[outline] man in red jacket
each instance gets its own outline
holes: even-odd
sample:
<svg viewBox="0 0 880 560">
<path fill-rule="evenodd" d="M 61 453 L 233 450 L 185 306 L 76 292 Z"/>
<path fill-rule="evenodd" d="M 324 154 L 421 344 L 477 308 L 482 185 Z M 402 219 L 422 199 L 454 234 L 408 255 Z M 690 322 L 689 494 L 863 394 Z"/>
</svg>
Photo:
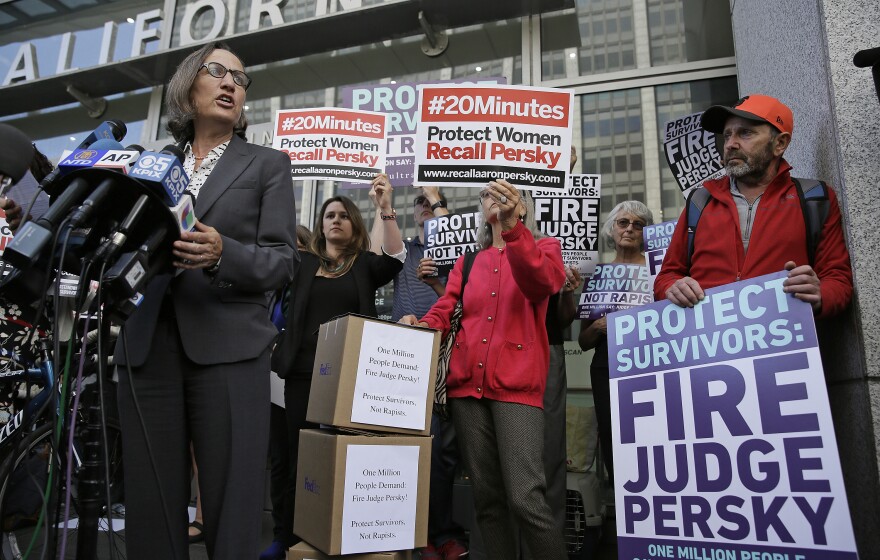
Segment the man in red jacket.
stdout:
<svg viewBox="0 0 880 560">
<path fill-rule="evenodd" d="M 783 290 L 811 304 L 817 317 L 827 317 L 840 312 L 848 305 L 852 294 L 852 272 L 843 233 L 840 211 L 834 191 L 829 188 L 829 212 L 823 225 L 813 264 L 809 263 L 805 222 L 796 186 L 790 175 L 791 166 L 782 156 L 792 140 L 793 118 L 791 110 L 777 99 L 762 95 L 750 95 L 740 100 L 734 107 L 714 106 L 704 112 L 700 124 L 705 130 L 724 135 L 723 162 L 727 171 L 727 177 L 703 183 L 711 196 L 701 214 L 694 238 L 692 255 L 688 264 L 688 225 L 684 212 L 680 218 L 654 286 L 655 299 L 667 299 L 683 307 L 691 307 L 703 299 L 705 289 L 786 269 L 789 275 Z"/>
</svg>

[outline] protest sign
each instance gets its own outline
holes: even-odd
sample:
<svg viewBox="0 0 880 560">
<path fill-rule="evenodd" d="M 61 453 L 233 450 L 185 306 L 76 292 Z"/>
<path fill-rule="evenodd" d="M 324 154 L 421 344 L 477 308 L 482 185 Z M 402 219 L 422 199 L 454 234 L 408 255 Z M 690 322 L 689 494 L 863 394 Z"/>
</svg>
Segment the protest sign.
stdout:
<svg viewBox="0 0 880 560">
<path fill-rule="evenodd" d="M 496 178 L 507 180 L 519 188 L 563 190 L 566 186 L 570 159 L 573 92 L 556 89 L 519 86 L 431 85 L 420 88 L 419 116 L 416 139 L 416 185 L 427 185 L 469 187 L 481 186 Z"/>
<path fill-rule="evenodd" d="M 667 161 L 685 199 L 693 188 L 701 185 L 705 180 L 718 178 L 725 174 L 722 162 L 716 146 L 714 133 L 703 130 L 700 125 L 701 112 L 670 121 L 665 125 L 664 150 Z"/>
<path fill-rule="evenodd" d="M 785 271 L 707 290 L 705 299 L 693 308 L 681 308 L 667 301 L 608 315 L 608 330 L 612 423 L 619 558 L 638 558 L 836 560 L 857 558 L 811 306 L 783 292 Z"/>
<path fill-rule="evenodd" d="M 394 187 L 407 186 L 412 184 L 414 179 L 414 148 L 416 128 L 418 116 L 418 85 L 443 83 L 478 84 L 503 84 L 507 80 L 503 77 L 468 80 L 434 81 L 422 83 L 395 83 L 348 86 L 341 88 L 342 106 L 348 108 L 360 111 L 364 110 L 385 113 L 388 117 L 388 124 L 386 174 Z"/>
<path fill-rule="evenodd" d="M 593 275 L 586 281 L 578 303 L 578 317 L 584 319 L 595 320 L 609 313 L 647 304 L 653 302 L 652 285 L 646 266 L 634 264 L 601 264 L 596 266 Z"/>
<path fill-rule="evenodd" d="M 438 268 L 438 276 L 447 276 L 457 259 L 467 251 L 478 251 L 477 233 L 482 221 L 482 212 L 460 214 L 448 214 L 426 220 L 424 224 L 425 257 L 433 259 Z"/>
<path fill-rule="evenodd" d="M 323 179 L 370 183 L 374 176 L 384 170 L 386 155 L 386 114 L 330 108 L 313 109 L 282 110 L 276 111 L 275 130 L 272 146 L 290 157 L 293 179 Z"/>
<path fill-rule="evenodd" d="M 646 262 L 652 283 L 657 276 L 662 266 L 662 263 L 676 226 L 677 220 L 669 221 L 645 226 L 643 230 L 643 239 Z"/>
<path fill-rule="evenodd" d="M 557 238 L 561 245 L 564 265 L 576 267 L 585 278 L 592 274 L 598 260 L 598 221 L 601 181 L 600 175 L 571 175 L 568 189 L 563 191 L 542 189 L 533 191 L 536 219 L 539 228 L 545 235 Z"/>
</svg>

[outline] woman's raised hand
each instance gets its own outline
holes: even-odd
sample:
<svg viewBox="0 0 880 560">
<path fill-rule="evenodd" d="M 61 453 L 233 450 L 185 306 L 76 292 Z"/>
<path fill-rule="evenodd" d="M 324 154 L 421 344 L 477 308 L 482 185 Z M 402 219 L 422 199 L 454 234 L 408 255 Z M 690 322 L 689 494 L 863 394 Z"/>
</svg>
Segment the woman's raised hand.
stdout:
<svg viewBox="0 0 880 560">
<path fill-rule="evenodd" d="M 369 196 L 379 210 L 389 212 L 392 210 L 392 193 L 393 189 L 386 173 L 379 173 L 372 181 Z"/>
<path fill-rule="evenodd" d="M 499 214 L 498 218 L 504 232 L 514 228 L 519 220 L 525 213 L 524 205 L 521 205 L 522 200 L 518 189 L 504 179 L 489 182 L 488 190 L 491 196 L 498 201 L 499 209 Z"/>
</svg>

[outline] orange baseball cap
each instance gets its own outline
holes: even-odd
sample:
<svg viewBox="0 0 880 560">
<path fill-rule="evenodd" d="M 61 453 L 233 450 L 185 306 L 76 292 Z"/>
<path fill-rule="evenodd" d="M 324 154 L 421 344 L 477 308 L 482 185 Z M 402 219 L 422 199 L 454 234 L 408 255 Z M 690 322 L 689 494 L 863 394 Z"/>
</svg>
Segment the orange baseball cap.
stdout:
<svg viewBox="0 0 880 560">
<path fill-rule="evenodd" d="M 750 120 L 768 123 L 781 132 L 793 133 L 793 115 L 791 110 L 784 104 L 777 99 L 769 96 L 755 94 L 743 97 L 732 107 L 718 105 L 710 107 L 701 116 L 701 127 L 709 132 L 722 133 L 727 119 L 732 116 L 737 116 Z"/>
</svg>

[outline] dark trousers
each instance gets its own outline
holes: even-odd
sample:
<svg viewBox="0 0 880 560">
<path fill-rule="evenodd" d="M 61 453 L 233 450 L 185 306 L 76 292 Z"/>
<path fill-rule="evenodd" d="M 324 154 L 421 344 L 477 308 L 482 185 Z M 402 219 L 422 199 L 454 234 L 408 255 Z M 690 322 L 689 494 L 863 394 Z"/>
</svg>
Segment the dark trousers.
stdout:
<svg viewBox="0 0 880 560">
<path fill-rule="evenodd" d="M 453 491 L 455 478 L 460 462 L 454 425 L 450 419 L 434 414 L 431 421 L 432 446 L 429 503 L 428 532 L 429 541 L 438 546 L 452 538 L 461 539 L 464 531 L 453 521 Z"/>
<path fill-rule="evenodd" d="M 270 460 L 270 495 L 272 506 L 273 530 L 273 540 L 282 543 L 287 549 L 292 545 L 293 536 L 292 529 L 292 517 L 285 514 L 291 468 L 291 456 L 288 440 L 287 421 L 285 408 L 272 404 L 270 415 L 270 442 L 269 446 Z"/>
<path fill-rule="evenodd" d="M 273 508 L 274 540 L 281 542 L 286 547 L 294 546 L 300 540 L 293 533 L 294 508 L 297 484 L 296 480 L 300 430 L 318 428 L 317 424 L 307 422 L 306 418 L 309 396 L 311 377 L 293 376 L 285 380 L 284 397 L 285 401 L 284 418 L 284 434 L 273 434 L 273 439 L 279 457 L 277 466 L 273 458 L 271 469 L 271 485 L 270 490 Z M 286 458 L 280 457 L 286 450 Z"/>
<path fill-rule="evenodd" d="M 565 530 L 565 514 L 567 490 L 566 481 L 567 470 L 566 465 L 567 458 L 566 441 L 566 402 L 567 386 L 564 349 L 563 345 L 550 345 L 550 362 L 544 400 L 544 465 L 547 488 L 546 494 L 558 531 L 563 535 Z"/>
<path fill-rule="evenodd" d="M 540 408 L 520 404 L 495 401 L 488 399 L 457 398 L 449 399 L 464 466 L 472 481 L 477 520 L 489 560 L 509 560 L 516 557 L 516 537 L 512 521 L 516 523 L 523 541 L 530 552 L 543 560 L 567 560 L 567 554 L 562 534 L 558 532 L 546 496 L 543 455 L 544 417 Z"/>
<path fill-rule="evenodd" d="M 193 446 L 199 470 L 199 481 L 208 556 L 216 560 L 252 558 L 259 553 L 269 418 L 269 350 L 255 359 L 230 364 L 198 365 L 189 360 L 183 351 L 175 319 L 162 317 L 155 331 L 152 352 L 143 366 L 132 368 L 131 377 L 125 366 L 120 366 L 118 395 L 125 467 L 126 509 L 126 546 L 128 559 L 188 559 L 187 510 L 190 499 L 190 440 Z"/>
<path fill-rule="evenodd" d="M 591 365 L 591 384 L 595 409 L 597 417 L 599 442 L 604 464 L 612 487 L 614 478 L 613 463 L 612 436 L 611 403 L 610 390 L 609 367 Z"/>
</svg>

